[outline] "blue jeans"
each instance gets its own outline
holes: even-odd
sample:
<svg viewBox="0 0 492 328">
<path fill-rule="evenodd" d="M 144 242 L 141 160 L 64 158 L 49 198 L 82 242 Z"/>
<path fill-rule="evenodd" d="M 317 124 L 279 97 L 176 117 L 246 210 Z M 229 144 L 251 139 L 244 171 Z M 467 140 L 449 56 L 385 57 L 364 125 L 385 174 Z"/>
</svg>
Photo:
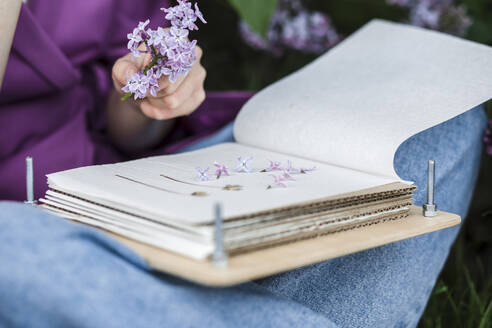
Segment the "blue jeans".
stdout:
<svg viewBox="0 0 492 328">
<path fill-rule="evenodd" d="M 416 326 L 458 231 L 457 227 L 398 242 L 234 287 L 222 289 L 206 288 L 163 274 L 152 271 L 141 258 L 108 236 L 94 229 L 57 218 L 32 207 L 18 203 L 0 202 L 0 327 L 275 327 L 412 327 Z M 395 159 L 395 167 L 402 178 L 415 181 L 418 186 L 424 186 L 427 159 L 436 159 L 436 201 L 440 209 L 465 216 L 470 202 L 480 162 L 482 134 L 486 124 L 486 118 L 481 108 L 477 108 L 415 136 L 400 146 Z M 225 140 L 231 137 L 230 127 L 225 127 L 220 137 L 211 140 Z M 416 205 L 424 201 L 424 189 L 416 192 Z"/>
</svg>

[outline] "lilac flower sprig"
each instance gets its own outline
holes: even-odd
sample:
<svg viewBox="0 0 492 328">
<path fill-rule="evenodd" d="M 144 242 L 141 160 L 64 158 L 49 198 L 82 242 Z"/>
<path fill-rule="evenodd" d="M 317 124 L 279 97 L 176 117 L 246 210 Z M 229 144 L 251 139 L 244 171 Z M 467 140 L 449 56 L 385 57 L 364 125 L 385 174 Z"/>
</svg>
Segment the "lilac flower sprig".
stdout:
<svg viewBox="0 0 492 328">
<path fill-rule="evenodd" d="M 178 0 L 178 5 L 168 8 L 160 9 L 166 14 L 165 19 L 171 22 L 171 27 L 168 31 L 159 26 L 156 30 L 148 29 L 147 28 L 151 21 L 140 22 L 133 32 L 128 34 L 129 41 L 127 46 L 134 57 L 140 57 L 142 53 L 150 54 L 152 59 L 148 65 L 142 70 L 127 78 L 127 84 L 121 89 L 126 93 L 122 98 L 123 102 L 132 96 L 136 99 L 144 99 L 149 93 L 155 97 L 159 91 L 158 80 L 163 76 L 168 76 L 170 82 L 173 83 L 177 80 L 179 76 L 185 76 L 191 70 L 196 59 L 195 50 L 197 40 L 188 40 L 189 31 L 198 30 L 196 23 L 197 19 L 206 25 L 206 22 L 196 2 L 193 9 L 191 3 L 186 0 Z M 139 50 L 140 44 L 145 44 L 146 50 Z"/>
</svg>

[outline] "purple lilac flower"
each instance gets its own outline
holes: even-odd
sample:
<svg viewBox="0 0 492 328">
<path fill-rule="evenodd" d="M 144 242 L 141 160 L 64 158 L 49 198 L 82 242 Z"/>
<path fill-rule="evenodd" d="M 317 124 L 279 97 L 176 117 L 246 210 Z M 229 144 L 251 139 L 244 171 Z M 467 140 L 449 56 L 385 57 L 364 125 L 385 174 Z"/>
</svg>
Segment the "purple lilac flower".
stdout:
<svg viewBox="0 0 492 328">
<path fill-rule="evenodd" d="M 285 170 L 282 167 L 280 162 L 276 162 L 276 161 L 269 160 L 270 164 L 270 166 L 264 170 L 265 172 L 278 171 Z"/>
<path fill-rule="evenodd" d="M 464 7 L 460 5 L 455 5 L 453 0 L 386 0 L 388 4 L 401 6 L 410 9 L 409 22 L 413 25 L 433 29 L 463 37 L 472 23 L 472 19 L 468 16 Z"/>
<path fill-rule="evenodd" d="M 196 3 L 193 10 L 191 3 L 186 0 L 178 0 L 178 5 L 173 7 L 160 9 L 166 13 L 166 19 L 171 21 L 171 29 L 165 29 L 159 26 L 156 30 L 146 29 L 151 20 L 139 23 L 132 33 L 128 34 L 128 48 L 132 53 L 134 57 L 139 57 L 142 52 L 151 54 L 152 58 L 151 62 L 140 74 L 129 77 L 127 85 L 122 89 L 127 93 L 123 98 L 123 101 L 133 94 L 135 99 L 145 98 L 148 93 L 155 96 L 159 90 L 157 82 L 163 75 L 168 76 L 171 83 L 175 83 L 179 76 L 186 76 L 192 68 L 196 58 L 195 49 L 197 42 L 188 40 L 189 32 L 193 30 L 198 30 L 198 26 L 195 24 L 198 19 L 205 24 L 206 22 Z M 148 50 L 141 52 L 138 48 L 143 42 Z"/>
<path fill-rule="evenodd" d="M 157 63 L 159 68 L 155 72 L 159 75 L 159 79 L 163 75 L 168 75 L 170 82 L 175 82 L 180 75 L 186 75 L 191 69 L 196 59 L 195 50 L 196 40 L 190 41 L 187 38 L 189 31 L 172 26 L 170 30 L 166 31 L 160 27 L 155 33 L 151 32 L 149 41 L 161 55 L 163 57 Z"/>
<path fill-rule="evenodd" d="M 162 8 L 161 10 L 166 13 L 165 18 L 170 21 L 172 25 L 181 29 L 198 30 L 198 28 L 195 23 L 198 18 L 202 23 L 206 23 L 202 13 L 199 9 L 197 3 L 195 3 L 195 10 L 191 9 L 191 4 L 186 0 L 178 0 L 178 5 L 174 7 L 168 8 Z"/>
<path fill-rule="evenodd" d="M 269 50 L 270 44 L 269 46 L 268 42 L 259 35 L 252 31 L 248 24 L 244 21 L 239 22 L 239 27 L 240 33 L 242 38 L 247 44 L 256 49 L 263 50 Z"/>
<path fill-rule="evenodd" d="M 236 172 L 242 172 L 251 173 L 252 170 L 251 169 L 249 166 L 249 162 L 254 158 L 250 156 L 245 158 L 240 157 L 236 160 L 238 160 L 238 165 L 236 168 Z"/>
<path fill-rule="evenodd" d="M 254 48 L 268 51 L 276 55 L 281 55 L 287 47 L 307 53 L 312 53 L 319 54 L 324 52 L 341 40 L 328 16 L 320 12 L 311 12 L 304 8 L 300 0 L 281 0 L 278 7 L 272 17 L 265 39 L 252 31 L 248 24 L 244 22 L 240 22 L 239 28 L 242 37 L 245 42 Z"/>
<path fill-rule="evenodd" d="M 147 93 L 157 96 L 157 92 L 159 89 L 157 80 L 154 75 L 153 70 L 149 70 L 146 75 L 142 72 L 137 72 L 127 79 L 127 84 L 121 89 L 126 93 L 132 93 L 135 99 L 142 99 L 146 97 Z"/>
<path fill-rule="evenodd" d="M 278 175 L 270 174 L 274 179 L 274 181 L 273 185 L 269 185 L 268 188 L 269 189 L 275 187 L 280 187 L 285 188 L 288 186 L 284 183 L 286 180 L 282 175 Z"/>
<path fill-rule="evenodd" d="M 197 179 L 200 181 L 209 181 L 210 179 L 208 175 L 209 168 L 203 169 L 199 167 L 196 167 L 196 170 L 198 174 Z"/>
<path fill-rule="evenodd" d="M 129 40 L 127 47 L 132 53 L 134 57 L 138 57 L 140 56 L 140 52 L 138 48 L 142 41 L 143 42 L 146 35 L 145 29 L 146 27 L 150 22 L 150 20 L 146 20 L 145 22 L 139 22 L 138 26 L 133 30 L 133 32 L 128 34 L 127 36 Z"/>
<path fill-rule="evenodd" d="M 186 47 L 189 43 L 189 42 L 187 38 L 189 34 L 189 31 L 185 29 L 181 29 L 174 26 L 172 26 L 166 35 L 166 37 L 165 41 L 168 48 L 175 49 L 181 46 L 182 47 Z"/>
<path fill-rule="evenodd" d="M 153 30 L 149 29 L 147 31 L 148 36 L 149 34 L 149 38 L 147 40 L 147 44 L 150 46 L 159 47 L 161 43 L 165 37 L 166 31 L 163 27 L 158 27 L 157 30 Z"/>
<path fill-rule="evenodd" d="M 440 17 L 442 13 L 440 7 L 434 8 L 431 4 L 431 2 L 426 0 L 427 1 L 421 1 L 417 2 L 412 11 L 411 16 L 411 24 L 419 26 L 428 27 L 432 29 L 438 29 Z"/>
<path fill-rule="evenodd" d="M 287 163 L 287 165 L 285 169 L 286 172 L 291 174 L 294 173 L 298 173 L 301 171 L 298 169 L 293 167 L 292 161 L 288 160 Z"/>
<path fill-rule="evenodd" d="M 195 14 L 198 19 L 203 23 L 205 24 L 207 23 L 201 11 L 200 11 L 197 3 L 195 3 Z"/>
<path fill-rule="evenodd" d="M 214 162 L 214 166 L 217 168 L 215 172 L 215 174 L 218 180 L 222 175 L 230 176 L 228 175 L 230 175 L 227 167 L 226 166 L 221 164 L 217 162 Z"/>
<path fill-rule="evenodd" d="M 184 45 L 179 45 L 178 47 L 169 49 L 166 52 L 168 59 L 165 66 L 166 69 L 162 70 L 164 74 L 169 76 L 169 80 L 174 83 L 179 76 L 180 75 L 185 75 L 191 70 L 196 58 L 195 52 L 196 40 L 192 41 L 188 41 L 184 42 Z"/>
<path fill-rule="evenodd" d="M 281 176 L 287 181 L 288 180 L 295 181 L 295 180 L 291 175 L 290 173 L 285 170 L 282 174 Z"/>
</svg>

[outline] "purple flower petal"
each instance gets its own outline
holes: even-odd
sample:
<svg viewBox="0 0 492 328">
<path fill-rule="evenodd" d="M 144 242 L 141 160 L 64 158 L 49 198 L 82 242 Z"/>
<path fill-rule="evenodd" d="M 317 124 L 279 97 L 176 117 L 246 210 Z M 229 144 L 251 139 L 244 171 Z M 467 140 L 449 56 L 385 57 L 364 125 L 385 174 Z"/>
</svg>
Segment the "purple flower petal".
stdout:
<svg viewBox="0 0 492 328">
<path fill-rule="evenodd" d="M 202 22 L 202 23 L 206 24 L 207 23 L 203 16 L 203 15 L 199 9 L 198 5 L 199 4 L 195 3 L 195 14 Z"/>
<path fill-rule="evenodd" d="M 214 166 L 217 168 L 215 172 L 217 179 L 221 177 L 223 175 L 229 176 L 230 175 L 228 169 L 225 165 L 219 164 L 218 162 L 214 162 Z"/>
<path fill-rule="evenodd" d="M 281 164 L 282 163 L 270 160 L 269 159 L 270 165 L 270 166 L 263 171 L 269 172 L 274 171 L 280 171 L 284 170 L 281 166 Z"/>
</svg>

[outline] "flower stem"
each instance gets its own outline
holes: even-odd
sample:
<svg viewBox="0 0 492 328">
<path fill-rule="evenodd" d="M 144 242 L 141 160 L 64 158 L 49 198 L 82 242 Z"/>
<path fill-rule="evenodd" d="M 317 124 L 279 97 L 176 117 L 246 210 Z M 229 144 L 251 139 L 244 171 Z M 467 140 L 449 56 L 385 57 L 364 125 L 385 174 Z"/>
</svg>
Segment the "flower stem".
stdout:
<svg viewBox="0 0 492 328">
<path fill-rule="evenodd" d="M 150 63 L 144 68 L 143 73 L 143 74 L 147 74 L 150 69 L 156 65 L 159 59 L 164 58 L 161 54 L 157 52 L 154 46 L 150 46 L 150 48 L 152 52 L 152 59 Z M 122 101 L 126 101 L 128 99 L 132 96 L 132 93 L 131 92 L 127 92 L 121 99 Z"/>
<path fill-rule="evenodd" d="M 151 46 L 150 48 L 152 52 L 152 60 L 145 68 L 143 72 L 145 74 L 154 66 L 156 65 L 158 60 L 163 57 L 159 54 L 158 54 L 154 46 Z"/>
<path fill-rule="evenodd" d="M 132 93 L 131 92 L 127 92 L 121 99 L 122 101 L 126 101 L 128 99 L 132 96 Z"/>
</svg>

